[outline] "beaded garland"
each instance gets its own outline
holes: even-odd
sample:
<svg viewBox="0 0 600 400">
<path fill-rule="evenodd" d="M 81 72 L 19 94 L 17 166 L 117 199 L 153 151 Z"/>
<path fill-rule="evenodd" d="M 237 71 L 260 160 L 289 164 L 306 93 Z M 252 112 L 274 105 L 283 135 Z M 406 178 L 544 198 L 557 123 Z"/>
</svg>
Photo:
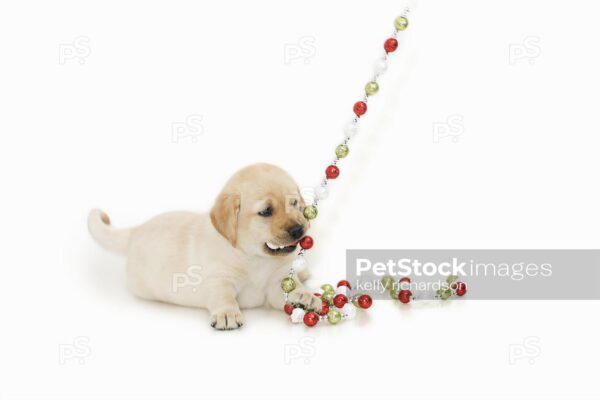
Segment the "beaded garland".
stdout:
<svg viewBox="0 0 600 400">
<path fill-rule="evenodd" d="M 424 297 L 422 293 L 420 297 L 413 295 L 411 281 L 410 277 L 403 277 L 396 282 L 393 277 L 388 275 L 383 277 L 381 280 L 382 287 L 389 292 L 391 298 L 399 300 L 402 304 L 407 304 L 414 300 L 417 300 Z M 458 276 L 454 275 L 450 275 L 446 280 L 446 284 L 436 290 L 434 297 L 436 299 L 447 300 L 454 295 L 461 297 L 467 293 L 467 286 L 464 282 L 458 281 Z"/>
<path fill-rule="evenodd" d="M 332 285 L 326 284 L 321 286 L 321 290 L 314 294 L 322 299 L 322 310 L 305 310 L 301 305 L 289 303 L 289 294 L 297 287 L 292 275 L 305 269 L 306 263 L 303 254 L 315 244 L 311 236 L 305 236 L 299 242 L 301 249 L 293 262 L 287 277 L 282 280 L 281 287 L 284 293 L 285 301 L 284 311 L 289 315 L 292 322 L 297 323 L 303 322 L 308 327 L 316 326 L 319 321 L 326 320 L 331 324 L 336 324 L 343 320 L 354 318 L 358 309 L 369 309 L 373 302 L 369 295 L 358 293 L 353 294 L 350 283 L 345 280 L 339 281 L 335 290 Z M 394 20 L 394 33 L 383 43 L 384 55 L 375 63 L 375 73 L 372 79 L 364 87 L 365 94 L 363 99 L 355 103 L 353 107 L 354 117 L 345 130 L 345 140 L 335 148 L 335 159 L 325 170 L 325 176 L 320 186 L 316 188 L 312 204 L 306 206 L 303 212 L 304 216 L 308 221 L 316 218 L 318 214 L 318 201 L 326 198 L 328 194 L 327 186 L 330 180 L 338 178 L 341 173 L 337 163 L 349 154 L 348 142 L 358 133 L 358 123 L 360 119 L 368 110 L 367 104 L 369 97 L 375 95 L 379 90 L 378 77 L 386 71 L 387 67 L 388 56 L 398 48 L 398 33 L 407 29 L 409 24 L 407 16 L 410 10 L 408 8 Z M 408 296 L 407 290 L 402 293 L 403 299 Z"/>
</svg>

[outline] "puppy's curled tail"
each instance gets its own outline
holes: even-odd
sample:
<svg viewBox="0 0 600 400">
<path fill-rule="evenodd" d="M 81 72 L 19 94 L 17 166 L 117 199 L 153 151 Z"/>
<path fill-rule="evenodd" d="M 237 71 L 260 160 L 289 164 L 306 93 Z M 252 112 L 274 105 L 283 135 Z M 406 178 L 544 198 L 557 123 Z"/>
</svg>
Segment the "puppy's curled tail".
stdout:
<svg viewBox="0 0 600 400">
<path fill-rule="evenodd" d="M 126 254 L 128 247 L 132 229 L 116 229 L 110 225 L 110 220 L 107 214 L 97 208 L 90 211 L 88 218 L 88 229 L 92 237 L 104 248 L 110 251 L 117 253 Z"/>
</svg>

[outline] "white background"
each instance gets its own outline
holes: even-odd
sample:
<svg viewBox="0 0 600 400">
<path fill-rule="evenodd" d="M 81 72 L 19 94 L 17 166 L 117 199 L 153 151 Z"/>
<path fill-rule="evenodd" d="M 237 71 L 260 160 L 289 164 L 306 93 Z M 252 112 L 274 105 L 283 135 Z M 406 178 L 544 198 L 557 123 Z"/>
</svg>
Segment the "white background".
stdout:
<svg viewBox="0 0 600 400">
<path fill-rule="evenodd" d="M 117 226 L 135 225 L 158 213 L 176 209 L 207 210 L 229 174 L 251 162 L 268 161 L 286 168 L 303 187 L 318 183 L 367 80 L 403 3 L 398 1 L 227 1 L 216 2 L 10 1 L 0 4 L 0 116 L 2 181 L 0 307 L 0 399 L 34 399 L 341 398 L 598 398 L 597 380 L 599 302 L 502 302 L 480 301 L 403 307 L 391 302 L 379 302 L 353 322 L 313 329 L 290 324 L 282 311 L 247 310 L 247 326 L 236 332 L 215 332 L 208 326 L 208 312 L 140 301 L 125 291 L 124 259 L 102 251 L 88 236 L 84 222 L 89 208 L 102 207 Z M 338 178 L 313 227 L 316 246 L 309 256 L 315 285 L 343 278 L 346 248 L 598 248 L 600 220 L 598 98 L 600 69 L 598 3 L 590 1 L 465 1 L 427 0 L 419 4 L 384 77 Z M 174 141 L 172 128 L 195 114 L 202 117 L 200 129 Z M 538 341 L 531 358 L 509 360 L 510 345 L 523 345 L 528 337 Z M 81 358 L 59 359 L 59 346 L 73 344 L 79 337 L 86 341 Z M 78 57 L 58 59 L 73 49 Z M 441 131 L 453 133 L 436 143 Z M 302 356 L 285 357 L 298 349 Z"/>
</svg>

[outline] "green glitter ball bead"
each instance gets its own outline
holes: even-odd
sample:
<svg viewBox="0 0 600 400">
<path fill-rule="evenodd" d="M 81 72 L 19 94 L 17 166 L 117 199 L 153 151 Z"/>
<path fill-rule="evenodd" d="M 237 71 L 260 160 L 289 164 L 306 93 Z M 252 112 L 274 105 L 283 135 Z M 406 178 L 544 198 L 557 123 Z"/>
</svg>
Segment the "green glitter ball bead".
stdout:
<svg viewBox="0 0 600 400">
<path fill-rule="evenodd" d="M 289 293 L 295 289 L 296 287 L 295 281 L 291 278 L 290 277 L 283 279 L 281 283 L 281 287 L 285 293 Z"/>
<path fill-rule="evenodd" d="M 375 94 L 377 93 L 379 89 L 379 85 L 375 82 L 370 82 L 366 84 L 365 89 L 366 94 L 370 96 Z"/>
<path fill-rule="evenodd" d="M 449 275 L 447 278 L 446 282 L 450 285 L 459 279 L 457 275 Z"/>
<path fill-rule="evenodd" d="M 323 292 L 335 292 L 335 290 L 332 285 L 328 284 L 324 284 L 320 287 Z"/>
<path fill-rule="evenodd" d="M 399 292 L 397 289 L 393 288 L 389 293 L 390 293 L 390 297 L 395 300 L 398 300 Z"/>
<path fill-rule="evenodd" d="M 318 213 L 318 212 L 317 208 L 313 205 L 309 205 L 305 207 L 303 213 L 305 218 L 309 220 L 315 219 L 317 217 Z"/>
<path fill-rule="evenodd" d="M 342 318 L 342 317 L 341 313 L 337 310 L 333 309 L 334 310 L 330 310 L 327 314 L 327 318 L 328 322 L 332 324 L 336 324 L 340 322 Z"/>
<path fill-rule="evenodd" d="M 348 146 L 344 144 L 341 144 L 336 147 L 335 153 L 338 158 L 344 158 L 348 155 L 349 151 L 349 150 Z"/>
<path fill-rule="evenodd" d="M 439 295 L 442 300 L 446 300 L 451 297 L 452 293 L 453 292 L 449 289 L 445 290 L 442 290 Z"/>
<path fill-rule="evenodd" d="M 335 292 L 323 292 L 321 296 L 321 300 L 325 302 L 330 305 L 334 304 L 333 303 L 333 299 L 335 295 Z"/>
<path fill-rule="evenodd" d="M 395 19 L 394 24 L 396 30 L 401 31 L 405 30 L 408 27 L 409 23 L 407 18 L 403 16 L 400 16 Z"/>
<path fill-rule="evenodd" d="M 388 290 L 392 289 L 394 282 L 394 280 L 392 276 L 386 275 L 381 280 L 381 282 L 383 286 L 386 290 Z"/>
</svg>

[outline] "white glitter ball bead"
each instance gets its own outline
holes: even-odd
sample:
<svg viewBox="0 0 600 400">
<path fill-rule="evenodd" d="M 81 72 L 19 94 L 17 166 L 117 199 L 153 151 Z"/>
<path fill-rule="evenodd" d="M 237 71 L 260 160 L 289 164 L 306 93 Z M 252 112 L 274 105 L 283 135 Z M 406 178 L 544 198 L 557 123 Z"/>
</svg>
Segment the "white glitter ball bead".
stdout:
<svg viewBox="0 0 600 400">
<path fill-rule="evenodd" d="M 387 67 L 388 65 L 386 60 L 382 58 L 382 59 L 377 60 L 374 66 L 375 71 L 377 75 L 384 73 L 387 69 Z"/>
<path fill-rule="evenodd" d="M 344 132 L 346 137 L 351 138 L 357 135 L 358 131 L 358 127 L 356 123 L 352 122 L 351 122 L 345 127 Z"/>
<path fill-rule="evenodd" d="M 292 267 L 295 271 L 296 272 L 300 272 L 307 268 L 306 267 L 307 263 L 304 257 L 298 257 L 293 261 L 292 266 Z"/>
<path fill-rule="evenodd" d="M 343 315 L 348 319 L 353 319 L 356 315 L 356 308 L 353 304 L 349 303 L 348 303 L 343 306 L 342 311 Z"/>
<path fill-rule="evenodd" d="M 328 197 L 329 193 L 328 188 L 323 186 L 319 186 L 315 188 L 315 193 L 318 199 L 321 200 L 325 199 Z"/>
<path fill-rule="evenodd" d="M 335 292 L 337 294 L 342 294 L 347 295 L 348 289 L 346 286 L 341 286 L 337 288 Z"/>
<path fill-rule="evenodd" d="M 295 308 L 290 316 L 292 323 L 299 323 L 303 322 L 304 315 L 305 313 L 303 309 L 299 308 Z"/>
</svg>

